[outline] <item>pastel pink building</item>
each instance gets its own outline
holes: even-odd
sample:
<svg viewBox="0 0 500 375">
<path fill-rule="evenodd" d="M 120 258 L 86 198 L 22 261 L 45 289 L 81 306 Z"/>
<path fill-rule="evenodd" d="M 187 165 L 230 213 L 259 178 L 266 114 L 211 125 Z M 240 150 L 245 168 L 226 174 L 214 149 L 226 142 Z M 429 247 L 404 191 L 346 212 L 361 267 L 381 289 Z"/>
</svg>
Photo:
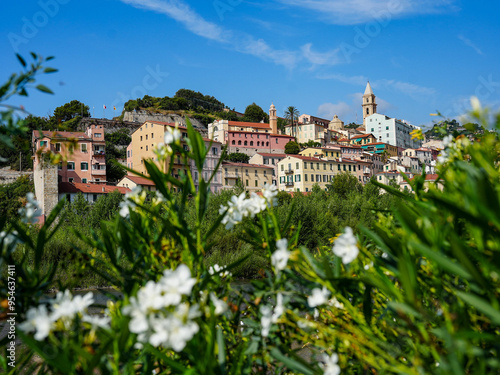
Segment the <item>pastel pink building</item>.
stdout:
<svg viewBox="0 0 500 375">
<path fill-rule="evenodd" d="M 55 155 L 60 155 L 61 161 L 58 166 L 58 182 L 90 183 L 106 183 L 105 145 L 103 125 L 97 125 L 93 124 L 88 127 L 86 132 L 48 131 L 33 131 L 32 143 L 33 147 L 34 171 L 40 162 L 40 158 L 49 151 Z"/>
<path fill-rule="evenodd" d="M 228 146 L 228 152 L 231 153 L 235 152 L 244 153 L 252 156 L 257 153 L 261 152 L 270 153 L 284 154 L 285 145 L 290 141 L 295 139 L 291 136 L 278 134 L 271 134 L 243 131 L 228 131 L 226 142 Z"/>
</svg>

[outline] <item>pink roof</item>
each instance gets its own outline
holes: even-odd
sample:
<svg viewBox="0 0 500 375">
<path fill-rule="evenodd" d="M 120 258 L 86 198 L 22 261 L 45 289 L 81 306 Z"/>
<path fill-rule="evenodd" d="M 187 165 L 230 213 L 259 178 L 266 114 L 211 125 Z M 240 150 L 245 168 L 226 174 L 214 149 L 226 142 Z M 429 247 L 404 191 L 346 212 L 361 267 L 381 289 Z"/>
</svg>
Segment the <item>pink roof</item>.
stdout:
<svg viewBox="0 0 500 375">
<path fill-rule="evenodd" d="M 246 127 L 250 127 L 267 129 L 271 129 L 270 125 L 265 123 L 244 122 L 233 121 L 228 121 L 228 125 L 233 126 Z"/>
<path fill-rule="evenodd" d="M 274 169 L 274 167 L 265 165 L 255 164 L 249 164 L 241 163 L 229 162 L 225 161 L 221 163 L 224 165 L 236 166 L 243 167 L 262 168 Z"/>
<path fill-rule="evenodd" d="M 154 182 L 146 178 L 137 176 L 129 175 L 128 175 L 123 178 L 127 178 L 136 184 L 139 185 L 153 186 L 155 185 Z"/>
<path fill-rule="evenodd" d="M 118 190 L 121 194 L 125 194 L 131 190 L 125 187 L 120 187 L 109 185 L 94 184 L 82 183 L 77 183 L 61 182 L 58 184 L 59 188 L 59 193 L 76 193 L 80 192 L 84 193 L 107 194 Z"/>
</svg>

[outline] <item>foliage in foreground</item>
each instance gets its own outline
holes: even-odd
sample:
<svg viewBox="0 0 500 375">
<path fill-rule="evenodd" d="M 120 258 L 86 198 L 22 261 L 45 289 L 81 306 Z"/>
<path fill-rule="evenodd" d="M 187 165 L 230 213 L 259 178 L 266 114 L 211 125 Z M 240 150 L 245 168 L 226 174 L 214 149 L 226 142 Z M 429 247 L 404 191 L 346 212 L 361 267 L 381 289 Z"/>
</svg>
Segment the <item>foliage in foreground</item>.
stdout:
<svg viewBox="0 0 500 375">
<path fill-rule="evenodd" d="M 34 239 L 29 234 L 34 202 L 30 200 L 22 213 L 24 221 L 9 225 L 0 220 L 1 266 L 15 265 L 15 293 L 9 284 L 0 284 L 1 303 L 14 308 L 19 322 L 16 333 L 28 350 L 17 358 L 13 369 L 6 349 L 1 364 L 6 372 L 81 374 L 152 374 L 248 374 L 252 373 L 351 374 L 371 373 L 444 374 L 495 373 L 499 371 L 500 214 L 499 146 L 497 133 L 489 133 L 472 145 L 466 138 L 448 139 L 439 160 L 442 191 L 435 185 L 426 185 L 424 175 L 410 182 L 415 193 L 411 197 L 388 186 L 384 189 L 406 201 L 391 212 L 379 213 L 379 222 L 371 229 L 361 226 L 362 235 L 355 237 L 349 226 L 330 245 L 311 251 L 298 243 L 301 228 L 290 226 L 291 218 L 276 215 L 277 192 L 268 186 L 262 196 L 240 194 L 224 204 L 207 231 L 201 230 L 207 217 L 209 180 L 200 179 L 198 192 L 189 171 L 175 179 L 170 172 L 161 173 L 153 162 L 145 161 L 148 173 L 160 193 L 147 205 L 145 192 L 134 191 L 120 207 L 120 216 L 102 224 L 100 234 L 80 234 L 80 238 L 91 250 L 82 249 L 82 267 L 91 267 L 124 294 L 122 299 L 113 295 L 102 316 L 92 316 L 88 309 L 93 303 L 93 295 L 72 296 L 63 284 L 56 298 L 47 298 L 43 293 L 55 275 L 57 265 L 45 271 L 39 267 L 47 243 L 58 231 L 62 221 L 56 220 L 65 203 L 58 204 Z M 241 237 L 251 249 L 270 261 L 272 267 L 245 289 L 232 282 L 231 272 L 244 258 L 226 267 L 205 267 L 204 256 L 214 247 L 213 234 L 222 224 L 226 229 L 241 228 Z M 168 131 L 165 147 L 157 150 L 160 161 L 177 153 L 185 163 L 193 159 L 200 177 L 206 153 L 202 137 L 188 125 L 188 150 L 182 147 L 178 130 Z M 32 263 L 14 256 L 20 244 L 34 255 Z M 188 221 L 186 208 L 191 198 L 195 205 L 195 221 Z M 474 113 L 486 128 L 486 117 L 477 108 Z M 42 360 L 32 360 L 35 352 Z M 118 262 L 123 255 L 129 262 Z M 7 338 L 0 342 L 6 348 Z M 495 127 L 500 129 L 500 116 Z"/>
</svg>

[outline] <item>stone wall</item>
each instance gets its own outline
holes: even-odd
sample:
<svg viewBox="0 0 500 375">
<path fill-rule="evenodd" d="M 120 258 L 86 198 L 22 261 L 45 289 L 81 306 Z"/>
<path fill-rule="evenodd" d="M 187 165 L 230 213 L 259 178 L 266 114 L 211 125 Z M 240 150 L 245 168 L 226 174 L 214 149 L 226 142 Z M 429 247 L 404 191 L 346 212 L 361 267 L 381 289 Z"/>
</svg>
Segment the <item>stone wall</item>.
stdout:
<svg viewBox="0 0 500 375">
<path fill-rule="evenodd" d="M 31 171 L 21 172 L 9 169 L 11 168 L 9 167 L 1 169 L 0 170 L 0 185 L 5 184 L 9 184 L 14 182 L 20 177 L 26 175 L 32 176 L 32 172 Z"/>
<path fill-rule="evenodd" d="M 78 127 L 77 131 L 85 132 L 88 126 L 96 124 L 97 125 L 103 125 L 105 133 L 111 133 L 124 128 L 129 130 L 129 135 L 142 125 L 142 123 L 136 122 L 125 121 L 113 120 L 94 118 L 83 118 L 80 123 Z"/>
<path fill-rule="evenodd" d="M 33 172 L 33 178 L 34 182 L 36 199 L 40 202 L 42 213 L 45 217 L 49 215 L 52 210 L 58 203 L 58 172 L 57 165 L 52 165 L 51 163 L 42 161 Z"/>
<path fill-rule="evenodd" d="M 145 111 L 134 111 L 130 112 L 124 112 L 124 121 L 144 123 L 146 121 L 154 121 L 174 123 L 178 123 L 181 125 L 186 126 L 186 119 L 182 116 L 174 113 L 170 114 L 152 113 Z M 205 125 L 198 120 L 194 118 L 189 118 L 190 121 L 194 128 L 196 129 L 206 137 L 207 129 Z"/>
</svg>

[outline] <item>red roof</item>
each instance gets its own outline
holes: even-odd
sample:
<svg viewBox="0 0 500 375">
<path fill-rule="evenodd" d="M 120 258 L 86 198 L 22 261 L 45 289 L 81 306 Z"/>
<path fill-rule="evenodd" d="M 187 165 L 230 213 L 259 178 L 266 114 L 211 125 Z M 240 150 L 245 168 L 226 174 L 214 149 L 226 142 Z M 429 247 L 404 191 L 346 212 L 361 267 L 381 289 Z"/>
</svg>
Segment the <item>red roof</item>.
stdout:
<svg viewBox="0 0 500 375">
<path fill-rule="evenodd" d="M 271 129 L 270 125 L 265 123 L 244 122 L 233 121 L 228 121 L 228 125 L 232 126 L 247 127 L 262 128 L 267 129 Z"/>
<path fill-rule="evenodd" d="M 351 138 L 351 140 L 354 139 L 365 138 L 369 137 L 373 137 L 375 138 L 371 133 L 369 134 L 358 135 Z"/>
<path fill-rule="evenodd" d="M 347 138 L 342 138 L 337 141 L 338 142 L 347 142 L 350 140 Z"/>
<path fill-rule="evenodd" d="M 42 131 L 34 130 L 33 135 L 38 138 L 48 137 L 49 138 L 55 138 L 68 139 L 72 138 L 81 139 L 91 140 L 91 136 L 90 138 L 85 132 L 81 132 L 59 131 Z"/>
<path fill-rule="evenodd" d="M 217 144 L 215 143 L 221 144 L 221 142 L 213 140 L 212 139 L 203 137 L 203 140 L 206 142 L 212 142 L 213 144 Z"/>
<path fill-rule="evenodd" d="M 236 166 L 243 167 L 262 168 L 274 169 L 274 167 L 265 165 L 255 164 L 249 164 L 241 163 L 229 162 L 225 161 L 221 163 L 224 165 Z"/>
<path fill-rule="evenodd" d="M 126 175 L 122 180 L 126 178 L 127 178 L 136 184 L 139 185 L 153 186 L 155 185 L 154 182 L 146 178 L 137 176 L 130 175 Z"/>
<path fill-rule="evenodd" d="M 438 181 L 436 180 L 440 179 L 438 174 L 426 174 L 425 179 L 425 181 Z M 409 180 L 412 181 L 416 178 L 416 176 L 412 178 Z"/>
<path fill-rule="evenodd" d="M 77 193 L 79 192 L 84 193 L 103 194 L 107 194 L 118 190 L 121 194 L 125 194 L 131 190 L 125 187 L 120 187 L 109 185 L 96 184 L 78 183 L 60 182 L 58 185 L 59 189 L 59 193 Z"/>
<path fill-rule="evenodd" d="M 265 153 L 260 153 L 260 152 L 256 154 L 267 157 L 279 157 L 283 158 L 287 156 L 287 154 L 281 154 Z"/>
<path fill-rule="evenodd" d="M 297 154 L 288 154 L 287 157 L 294 157 L 302 160 L 309 161 L 316 161 L 314 162 L 320 161 L 324 161 L 326 160 L 314 157 L 305 156 Z"/>
</svg>

